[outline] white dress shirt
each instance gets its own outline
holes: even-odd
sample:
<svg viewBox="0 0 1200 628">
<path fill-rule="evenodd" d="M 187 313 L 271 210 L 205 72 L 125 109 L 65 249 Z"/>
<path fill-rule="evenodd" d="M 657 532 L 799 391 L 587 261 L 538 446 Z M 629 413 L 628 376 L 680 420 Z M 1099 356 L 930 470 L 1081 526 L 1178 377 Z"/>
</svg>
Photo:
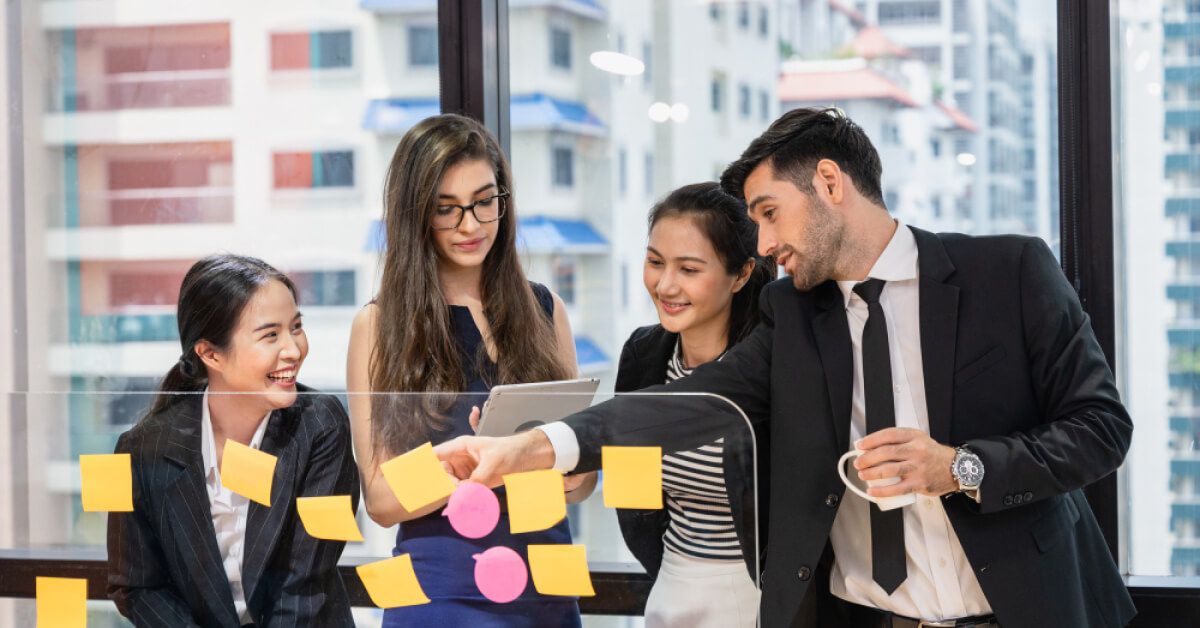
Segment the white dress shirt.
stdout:
<svg viewBox="0 0 1200 628">
<path fill-rule="evenodd" d="M 944 509 L 941 498 L 919 495 L 915 504 L 902 508 L 908 578 L 889 597 L 872 578 L 870 535 L 868 501 L 847 490 L 834 522 L 830 537 L 835 556 L 831 577 L 831 592 L 839 598 L 918 619 L 939 620 L 990 614 L 991 610 Z M 887 324 L 896 426 L 929 431 L 920 341 L 918 251 L 912 231 L 897 220 L 897 231 L 867 276 L 886 281 L 880 300 Z M 838 285 L 844 297 L 852 345 L 854 375 L 850 432 L 851 444 L 865 435 L 865 398 L 861 357 L 863 331 L 868 315 L 868 304 L 852 290 L 857 281 L 838 281 Z"/>
<path fill-rule="evenodd" d="M 210 509 L 218 547 L 221 555 L 225 572 L 229 581 L 240 624 L 249 624 L 253 621 L 248 612 L 242 582 L 242 566 L 245 549 L 244 545 L 249 502 L 247 498 L 231 491 L 221 484 L 217 462 L 215 438 L 208 403 L 208 392 L 206 388 L 202 405 L 202 453 L 207 491 L 210 502 Z M 260 449 L 270 412 L 260 422 L 249 445 L 256 449 Z"/>
<path fill-rule="evenodd" d="M 991 610 L 939 498 L 919 495 L 915 504 L 903 508 L 907 578 L 890 597 L 874 582 L 872 574 L 868 502 L 847 490 L 830 532 L 835 561 L 831 575 L 831 592 L 844 600 L 930 621 L 990 614 Z M 897 220 L 897 231 L 868 275 L 887 282 L 880 299 L 887 323 L 897 426 L 929 431 L 920 342 L 918 251 L 912 231 Z M 837 282 L 844 296 L 854 356 L 854 382 L 850 432 L 852 444 L 865 435 L 865 399 L 861 358 L 863 329 L 868 315 L 867 303 L 852 291 L 856 281 Z M 574 469 L 579 459 L 578 441 L 572 429 L 559 421 L 539 427 L 550 441 L 556 455 L 555 468 L 565 472 Z"/>
</svg>

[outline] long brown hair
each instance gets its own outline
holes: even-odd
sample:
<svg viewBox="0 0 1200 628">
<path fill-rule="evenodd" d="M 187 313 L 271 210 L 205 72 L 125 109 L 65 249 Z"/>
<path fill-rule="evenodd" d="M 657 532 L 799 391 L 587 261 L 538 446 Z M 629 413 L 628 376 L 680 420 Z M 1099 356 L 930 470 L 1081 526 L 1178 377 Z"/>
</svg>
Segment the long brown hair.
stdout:
<svg viewBox="0 0 1200 628">
<path fill-rule="evenodd" d="M 450 313 L 438 279 L 438 257 L 430 225 L 443 175 L 450 168 L 465 161 L 484 160 L 493 167 L 498 187 L 511 192 L 511 170 L 495 138 L 477 121 L 460 115 L 446 114 L 424 119 L 403 135 L 389 166 L 384 189 L 385 226 L 387 243 L 380 289 L 375 301 L 377 308 L 375 344 L 371 352 L 368 371 L 371 390 L 376 393 L 405 392 L 453 393 L 463 391 L 467 385 L 451 323 Z M 570 375 L 557 357 L 553 323 L 539 306 L 519 262 L 516 246 L 516 216 L 514 198 L 510 195 L 493 244 L 483 263 L 480 291 L 497 358 L 493 384 L 535 382 L 562 379 Z M 448 427 L 447 402 L 407 403 L 381 395 L 372 399 L 372 438 L 376 451 L 403 452 Z M 488 359 L 484 342 L 475 358 L 477 369 Z"/>
</svg>

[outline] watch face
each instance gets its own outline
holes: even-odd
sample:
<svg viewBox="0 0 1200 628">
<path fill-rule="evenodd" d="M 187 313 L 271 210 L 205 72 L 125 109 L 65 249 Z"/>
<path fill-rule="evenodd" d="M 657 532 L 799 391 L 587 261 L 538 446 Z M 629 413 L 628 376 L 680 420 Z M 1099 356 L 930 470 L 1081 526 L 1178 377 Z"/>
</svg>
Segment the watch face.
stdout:
<svg viewBox="0 0 1200 628">
<path fill-rule="evenodd" d="M 980 460 L 975 454 L 964 453 L 959 455 L 954 464 L 955 470 L 958 479 L 963 485 L 975 487 L 979 485 L 983 478 L 984 472 L 982 464 Z"/>
</svg>

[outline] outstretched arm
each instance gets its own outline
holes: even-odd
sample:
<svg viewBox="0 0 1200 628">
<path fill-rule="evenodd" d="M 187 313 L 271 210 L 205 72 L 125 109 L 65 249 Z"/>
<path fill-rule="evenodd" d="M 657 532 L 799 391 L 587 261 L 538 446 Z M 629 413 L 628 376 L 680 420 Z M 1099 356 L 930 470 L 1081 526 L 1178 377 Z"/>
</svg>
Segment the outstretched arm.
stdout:
<svg viewBox="0 0 1200 628">
<path fill-rule="evenodd" d="M 700 366 L 690 376 L 665 385 L 648 388 L 637 394 L 621 395 L 548 426 L 505 438 L 459 437 L 434 449 L 457 477 L 499 486 L 503 474 L 547 468 L 585 472 L 600 468 L 601 447 L 608 445 L 633 446 L 661 446 L 666 451 L 678 451 L 705 445 L 734 431 L 748 429 L 746 418 L 753 422 L 767 421 L 770 403 L 770 375 L 774 328 L 768 292 L 763 291 L 763 321 L 749 337 L 734 347 L 724 359 Z M 577 460 L 563 463 L 563 449 L 575 449 Z"/>
</svg>

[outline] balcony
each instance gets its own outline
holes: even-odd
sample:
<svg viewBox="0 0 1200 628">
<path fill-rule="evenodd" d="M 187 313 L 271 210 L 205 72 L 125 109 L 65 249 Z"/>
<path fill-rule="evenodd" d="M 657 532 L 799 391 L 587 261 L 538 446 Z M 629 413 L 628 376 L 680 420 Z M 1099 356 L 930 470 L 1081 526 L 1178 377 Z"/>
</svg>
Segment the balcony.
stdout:
<svg viewBox="0 0 1200 628">
<path fill-rule="evenodd" d="M 1165 205 L 1166 216 L 1171 217 L 1195 214 L 1200 213 L 1200 189 L 1190 193 L 1182 192 L 1168 193 Z"/>
<path fill-rule="evenodd" d="M 46 29 L 113 27 L 137 27 L 145 24 L 189 26 L 195 24 L 228 21 L 236 12 L 237 3 L 232 0 L 209 0 L 205 2 L 163 2 L 159 0 L 89 0 L 83 3 L 76 0 L 42 0 L 39 23 Z"/>
<path fill-rule="evenodd" d="M 360 0 L 359 5 L 362 10 L 383 14 L 420 13 L 437 13 L 437 0 Z"/>
<path fill-rule="evenodd" d="M 1190 432 L 1194 431 L 1200 434 L 1200 408 L 1192 407 L 1186 408 L 1176 408 L 1172 409 L 1169 421 L 1170 430 L 1177 432 Z"/>
<path fill-rule="evenodd" d="M 107 223 L 86 226 L 114 226 L 172 224 L 229 223 L 233 222 L 233 187 L 205 187 L 185 188 L 173 187 L 169 188 L 147 188 L 112 191 L 107 194 L 108 210 Z"/>
<path fill-rule="evenodd" d="M 72 343 L 116 343 L 178 341 L 177 321 L 173 312 L 163 314 L 117 314 L 86 316 L 80 317 L 71 330 L 70 337 Z"/>
<path fill-rule="evenodd" d="M 1165 246 L 1165 251 L 1168 256 L 1175 257 L 1195 257 L 1200 255 L 1200 238 L 1194 237 L 1185 237 L 1183 238 L 1175 238 L 1168 241 Z"/>
<path fill-rule="evenodd" d="M 144 224 L 125 226 L 105 226 L 51 229 L 46 231 L 45 250 L 48 260 L 62 261 L 111 260 L 115 251 L 119 251 L 123 261 L 151 261 L 167 259 L 197 259 L 211 253 L 218 247 L 226 247 L 230 250 L 250 250 L 254 243 L 254 233 L 236 229 L 232 224 Z"/>
<path fill-rule="evenodd" d="M 228 106 L 231 102 L 230 72 L 228 68 L 210 69 L 132 72 L 107 75 L 102 79 L 77 83 L 60 95 L 61 110 L 66 112 L 105 111 L 137 109 Z"/>
<path fill-rule="evenodd" d="M 556 9 L 582 17 L 597 20 L 604 20 L 608 11 L 596 0 L 511 0 L 510 5 L 513 9 L 534 8 L 540 7 Z M 362 10 L 382 14 L 436 13 L 438 3 L 434 0 L 359 0 L 359 5 Z"/>
<path fill-rule="evenodd" d="M 214 107 L 194 107 L 46 113 L 43 117 L 43 139 L 48 146 L 56 146 L 84 144 L 141 144 L 210 141 L 228 141 L 234 136 L 235 120 L 233 109 L 228 106 Z"/>
<path fill-rule="evenodd" d="M 1191 128 L 1200 127 L 1200 108 L 1197 108 L 1193 102 L 1190 106 L 1169 109 L 1165 111 L 1164 126 L 1167 129 L 1180 128 Z"/>
<path fill-rule="evenodd" d="M 1169 386 L 1173 388 L 1183 388 L 1200 389 L 1200 373 L 1193 371 L 1179 371 L 1169 373 Z"/>
<path fill-rule="evenodd" d="M 1176 319 L 1170 322 L 1168 330 L 1168 341 L 1172 347 L 1188 347 L 1195 348 L 1200 346 L 1200 320 L 1190 319 Z"/>
<path fill-rule="evenodd" d="M 1164 15 L 1164 37 L 1168 39 L 1200 37 L 1200 16 L 1189 16 L 1185 13 L 1181 16 L 1176 14 L 1173 20 Z"/>
<path fill-rule="evenodd" d="M 1168 153 L 1165 157 L 1164 164 L 1165 171 L 1168 176 L 1176 172 L 1183 171 L 1188 171 L 1188 172 L 1200 170 L 1200 153 L 1191 152 L 1185 149 L 1184 151 Z"/>
<path fill-rule="evenodd" d="M 1167 83 L 1194 83 L 1200 80 L 1200 65 L 1193 61 L 1185 65 L 1179 66 L 1167 66 L 1164 70 L 1164 78 Z"/>
</svg>

